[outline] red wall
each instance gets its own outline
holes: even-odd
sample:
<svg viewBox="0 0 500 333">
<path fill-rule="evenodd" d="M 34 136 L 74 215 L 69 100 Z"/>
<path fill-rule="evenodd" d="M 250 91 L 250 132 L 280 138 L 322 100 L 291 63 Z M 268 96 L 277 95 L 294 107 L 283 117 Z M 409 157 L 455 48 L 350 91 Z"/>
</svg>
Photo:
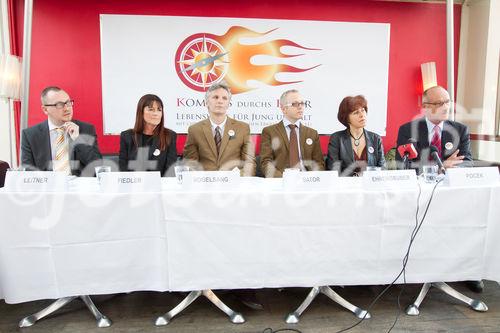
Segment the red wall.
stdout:
<svg viewBox="0 0 500 333">
<path fill-rule="evenodd" d="M 99 14 L 130 14 L 261 18 L 390 23 L 390 54 L 388 96 L 387 135 L 383 138 L 386 151 L 395 144 L 399 125 L 410 120 L 419 112 L 418 97 L 422 90 L 420 64 L 430 61 L 436 61 L 438 83 L 446 87 L 446 9 L 444 4 L 434 4 L 357 0 L 346 1 L 326 0 L 301 1 L 283 0 L 234 0 L 230 2 L 218 2 L 194 0 L 184 1 L 145 0 L 141 1 L 123 0 L 44 0 L 34 2 L 33 14 L 29 109 L 29 126 L 46 119 L 40 108 L 39 92 L 47 85 L 56 85 L 66 90 L 75 101 L 75 118 L 93 123 L 97 130 L 100 149 L 104 153 L 117 153 L 120 139 L 116 136 L 103 136 Z M 23 1 L 9 0 L 13 2 L 18 53 L 22 54 Z M 455 74 L 457 70 L 461 6 L 455 5 Z M 326 152 L 328 136 L 322 136 L 322 151 Z M 182 151 L 185 137 L 181 136 L 178 141 L 178 152 Z M 363 51 L 363 45 L 359 45 L 359 50 L 349 50 L 355 52 Z M 335 110 L 339 106 L 331 105 Z"/>
</svg>

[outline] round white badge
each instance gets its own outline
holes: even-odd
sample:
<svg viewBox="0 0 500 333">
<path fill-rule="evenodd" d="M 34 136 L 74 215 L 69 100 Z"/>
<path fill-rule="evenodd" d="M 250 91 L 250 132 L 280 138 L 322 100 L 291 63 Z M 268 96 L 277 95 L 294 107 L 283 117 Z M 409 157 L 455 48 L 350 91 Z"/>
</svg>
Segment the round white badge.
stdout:
<svg viewBox="0 0 500 333">
<path fill-rule="evenodd" d="M 448 150 L 450 150 L 454 147 L 453 146 L 452 142 L 448 142 L 445 144 L 445 148 Z"/>
<path fill-rule="evenodd" d="M 159 149 L 155 149 L 155 151 L 153 153 L 154 156 L 159 156 L 160 154 L 160 150 Z"/>
<path fill-rule="evenodd" d="M 313 140 L 311 138 L 307 138 L 306 140 L 306 144 L 308 145 L 312 145 L 313 144 Z"/>
<path fill-rule="evenodd" d="M 228 131 L 228 135 L 231 137 L 233 137 L 235 135 L 235 131 L 231 129 L 231 130 Z"/>
<path fill-rule="evenodd" d="M 370 146 L 369 148 L 368 146 L 368 152 L 372 154 L 373 152 L 374 154 L 374 148 Z"/>
</svg>

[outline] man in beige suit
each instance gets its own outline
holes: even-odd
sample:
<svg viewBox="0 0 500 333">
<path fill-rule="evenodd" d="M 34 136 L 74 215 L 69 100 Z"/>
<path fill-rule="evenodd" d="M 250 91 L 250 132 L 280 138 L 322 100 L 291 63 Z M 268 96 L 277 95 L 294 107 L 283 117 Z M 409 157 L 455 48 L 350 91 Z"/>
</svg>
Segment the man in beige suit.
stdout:
<svg viewBox="0 0 500 333">
<path fill-rule="evenodd" d="M 231 118 L 226 115 L 230 103 L 231 95 L 229 88 L 223 84 L 219 83 L 211 86 L 206 92 L 205 99 L 209 114 L 209 118 L 192 125 L 188 128 L 188 135 L 183 154 L 184 158 L 190 162 L 198 162 L 204 170 L 208 171 L 227 170 L 231 170 L 236 167 L 239 168 L 242 176 L 253 176 L 255 173 L 255 151 L 250 135 L 250 129 L 248 124 Z"/>
<path fill-rule="evenodd" d="M 282 177 L 284 169 L 289 168 L 298 168 L 303 171 L 324 170 L 324 161 L 320 145 L 319 135 L 316 130 L 306 126 L 301 123 L 305 104 L 298 90 L 288 90 L 281 95 L 280 100 L 280 107 L 284 116 L 283 120 L 276 124 L 264 128 L 262 132 L 261 139 L 260 153 L 261 159 L 261 169 L 265 177 Z"/>
</svg>

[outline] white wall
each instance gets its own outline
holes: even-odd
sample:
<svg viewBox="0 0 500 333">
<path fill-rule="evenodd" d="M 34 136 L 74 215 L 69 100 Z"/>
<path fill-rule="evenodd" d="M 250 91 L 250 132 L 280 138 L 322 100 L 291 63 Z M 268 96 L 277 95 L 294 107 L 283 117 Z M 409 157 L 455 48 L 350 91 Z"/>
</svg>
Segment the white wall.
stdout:
<svg viewBox="0 0 500 333">
<path fill-rule="evenodd" d="M 468 125 L 472 134 L 491 135 L 497 135 L 495 123 L 498 91 L 500 51 L 500 0 L 467 0 L 462 7 L 461 35 L 457 90 L 457 107 L 456 120 Z M 481 160 L 496 162 L 500 162 L 500 142 L 484 141 L 474 141 L 472 149 L 474 157 Z"/>
<path fill-rule="evenodd" d="M 14 127 L 13 126 L 14 122 L 12 108 L 12 103 L 3 98 L 0 98 L 0 160 L 6 161 L 12 166 L 16 166 L 17 157 L 16 156 Z M 0 52 L 3 54 L 9 53 L 10 49 L 10 42 L 8 28 L 8 21 L 7 0 L 0 0 L 0 41 L 1 39 L 0 48 Z"/>
</svg>

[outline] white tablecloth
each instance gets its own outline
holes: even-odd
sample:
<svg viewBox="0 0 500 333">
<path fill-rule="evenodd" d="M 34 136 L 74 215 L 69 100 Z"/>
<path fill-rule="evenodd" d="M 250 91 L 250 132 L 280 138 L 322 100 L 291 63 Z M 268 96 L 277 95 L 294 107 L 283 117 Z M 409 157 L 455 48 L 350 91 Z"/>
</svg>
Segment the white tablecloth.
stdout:
<svg viewBox="0 0 500 333">
<path fill-rule="evenodd" d="M 224 192 L 205 192 L 183 191 L 174 179 L 162 179 L 163 191 L 158 193 L 112 194 L 100 193 L 94 179 L 79 178 L 73 181 L 68 193 L 0 193 L 0 297 L 11 303 L 84 294 L 103 294 L 141 290 L 156 291 L 300 286 L 377 284 L 391 282 L 400 270 L 415 220 L 417 190 L 372 191 L 362 190 L 359 178 L 342 179 L 347 188 L 325 192 L 284 192 L 279 179 L 244 178 L 241 188 Z M 406 275 L 408 282 L 453 281 L 484 278 L 500 282 L 500 185 L 496 184 L 488 187 L 458 188 L 438 187 L 425 221 L 412 249 Z M 422 188 L 420 218 L 433 187 L 423 184 Z"/>
</svg>

